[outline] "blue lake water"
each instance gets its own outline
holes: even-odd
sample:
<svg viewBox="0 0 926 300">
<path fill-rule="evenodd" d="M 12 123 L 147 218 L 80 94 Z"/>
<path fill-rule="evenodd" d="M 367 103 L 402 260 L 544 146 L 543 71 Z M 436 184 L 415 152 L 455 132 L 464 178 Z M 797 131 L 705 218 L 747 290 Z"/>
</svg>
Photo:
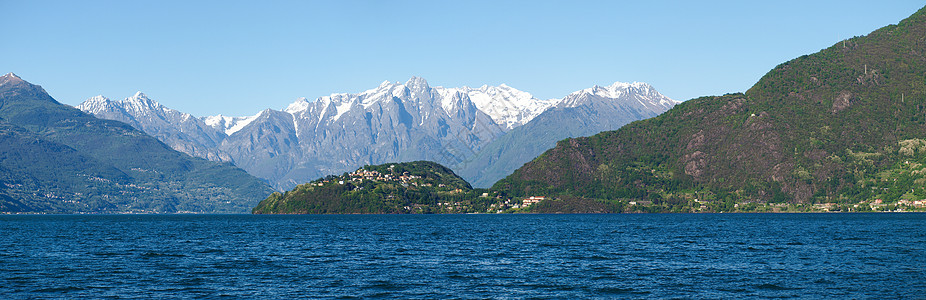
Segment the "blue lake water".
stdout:
<svg viewBox="0 0 926 300">
<path fill-rule="evenodd" d="M 619 215 L 399 215 L 289 216 L 215 215 L 0 216 L 0 294 L 5 298 L 215 298 L 225 296 L 236 298 L 694 298 L 921 298 L 926 297 L 926 214 L 628 214 Z"/>
</svg>

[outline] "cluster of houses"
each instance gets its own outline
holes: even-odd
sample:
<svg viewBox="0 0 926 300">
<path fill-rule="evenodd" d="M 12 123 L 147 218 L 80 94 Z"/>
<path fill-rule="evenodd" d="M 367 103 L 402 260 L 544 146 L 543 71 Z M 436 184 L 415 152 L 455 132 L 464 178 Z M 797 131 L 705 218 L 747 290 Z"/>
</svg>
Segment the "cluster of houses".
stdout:
<svg viewBox="0 0 926 300">
<path fill-rule="evenodd" d="M 546 199 L 546 197 L 542 196 L 530 196 L 530 197 L 523 199 L 518 204 L 518 201 L 509 199 L 503 202 L 496 203 L 489 206 L 489 212 L 493 212 L 500 213 L 508 209 L 516 209 L 525 208 Z M 483 197 L 489 196 L 488 194 L 484 192 Z"/>
<path fill-rule="evenodd" d="M 397 182 L 406 186 L 410 185 L 419 186 L 417 179 L 421 179 L 421 176 L 411 175 L 407 172 L 403 172 L 403 174 L 397 176 L 392 174 L 384 174 L 374 170 L 366 170 L 362 168 L 348 174 L 349 180 L 337 180 L 337 183 L 342 185 L 348 182 L 356 182 L 360 183 L 365 180 L 370 181 Z M 318 186 L 322 186 L 332 181 L 329 180 L 324 180 L 312 184 Z M 419 184 L 422 186 L 433 186 L 429 183 Z M 441 186 L 445 186 L 442 183 Z"/>
<path fill-rule="evenodd" d="M 848 210 L 852 211 L 855 208 L 859 208 L 860 206 L 867 205 L 872 210 L 883 210 L 890 205 L 894 205 L 894 211 L 905 211 L 905 208 L 926 208 L 926 199 L 922 200 L 907 200 L 903 199 L 899 200 L 894 203 L 888 203 L 881 199 L 876 199 L 866 203 L 864 202 L 852 205 L 852 207 Z M 813 204 L 813 208 L 819 210 L 829 210 L 831 211 L 836 209 L 840 206 L 836 203 L 819 203 L 817 204 Z"/>
<path fill-rule="evenodd" d="M 922 208 L 926 207 L 926 199 L 920 200 L 916 200 L 910 201 L 912 200 L 901 199 L 896 202 L 896 206 L 904 206 L 909 207 Z M 872 209 L 876 209 L 887 204 L 881 199 L 876 199 L 869 204 Z"/>
<path fill-rule="evenodd" d="M 411 175 L 407 172 L 403 172 L 403 174 L 396 176 L 392 174 L 383 174 L 377 171 L 373 170 L 365 170 L 362 168 L 348 174 L 352 181 L 356 181 L 361 182 L 364 180 L 387 181 L 391 181 L 400 182 L 406 184 L 418 184 L 412 180 L 420 179 L 422 176 Z"/>
<path fill-rule="evenodd" d="M 539 202 L 545 200 L 545 196 L 531 196 L 527 198 L 522 200 L 522 207 L 526 207 Z"/>
<path fill-rule="evenodd" d="M 913 201 L 907 200 L 900 200 L 897 202 L 899 205 L 903 205 L 917 207 L 926 207 L 926 199 L 922 200 L 917 200 Z"/>
</svg>

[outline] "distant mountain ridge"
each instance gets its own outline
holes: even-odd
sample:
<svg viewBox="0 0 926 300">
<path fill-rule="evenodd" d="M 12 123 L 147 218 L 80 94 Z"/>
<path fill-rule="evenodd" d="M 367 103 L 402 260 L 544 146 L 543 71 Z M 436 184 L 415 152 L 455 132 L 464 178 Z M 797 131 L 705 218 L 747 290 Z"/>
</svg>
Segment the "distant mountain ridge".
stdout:
<svg viewBox="0 0 926 300">
<path fill-rule="evenodd" d="M 174 149 L 194 156 L 216 161 L 231 161 L 231 157 L 217 149 L 217 142 L 225 138 L 223 133 L 209 130 L 205 122 L 189 114 L 180 112 L 166 107 L 149 98 L 140 91 L 133 96 L 120 101 L 113 101 L 101 95 L 88 99 L 76 107 L 81 110 L 101 118 L 124 122 L 157 138 Z"/>
<path fill-rule="evenodd" d="M 272 191 L 266 183 L 227 163 L 218 163 L 192 157 L 172 149 L 160 141 L 125 123 L 97 118 L 72 107 L 58 103 L 39 86 L 27 82 L 10 73 L 0 77 L 0 212 L 53 213 L 239 213 L 246 212 Z M 140 112 L 150 112 L 147 107 Z"/>
<path fill-rule="evenodd" d="M 227 160 L 268 181 L 281 191 L 326 175 L 343 173 L 364 165 L 392 162 L 427 160 L 450 166 L 469 180 L 487 186 L 549 147 L 557 140 L 567 137 L 585 135 L 615 129 L 633 120 L 655 116 L 677 103 L 642 83 L 617 83 L 608 87 L 594 87 L 581 94 L 598 95 L 594 97 L 567 97 L 563 99 L 540 100 L 527 93 L 505 85 L 455 88 L 430 87 L 424 79 L 413 77 L 405 83 L 382 82 L 378 87 L 359 93 L 342 93 L 321 97 L 312 102 L 302 97 L 281 111 L 268 109 L 249 117 L 210 116 L 196 119 L 167 108 L 145 104 L 149 99 L 138 94 L 123 101 L 102 101 L 102 96 L 92 98 L 77 107 L 102 118 L 122 120 L 163 140 L 177 150 L 212 160 Z M 524 131 L 522 139 L 538 145 L 521 149 L 517 146 L 507 148 L 495 147 L 493 157 L 506 156 L 504 166 L 497 166 L 490 172 L 472 171 L 485 165 L 477 160 L 485 147 L 538 118 L 552 124 L 563 120 L 575 124 L 579 118 L 588 126 L 552 133 Z M 581 115 L 552 118 L 543 114 L 560 109 L 558 116 L 581 110 Z M 519 159 L 507 159 L 514 156 L 508 152 L 520 152 Z M 597 107 L 584 110 L 567 109 L 578 107 Z M 144 113 L 136 108 L 148 108 Z"/>
<path fill-rule="evenodd" d="M 606 87 L 597 86 L 572 93 L 564 98 L 524 125 L 513 129 L 486 146 L 472 158 L 454 167 L 461 176 L 470 180 L 473 185 L 479 187 L 488 187 L 547 150 L 555 146 L 556 142 L 566 138 L 586 136 L 609 130 L 614 130 L 634 121 L 654 117 L 674 106 L 677 102 L 662 95 L 649 85 L 644 83 L 622 83 L 618 82 Z"/>
<path fill-rule="evenodd" d="M 467 95 L 479 109 L 487 114 L 498 124 L 504 127 L 506 131 L 518 127 L 527 123 L 549 108 L 559 103 L 559 99 L 542 100 L 534 97 L 529 93 L 515 89 L 504 84 L 497 86 L 492 86 L 484 85 L 477 89 L 468 87 L 456 88 L 437 88 L 439 93 L 445 96 L 457 92 Z"/>
</svg>

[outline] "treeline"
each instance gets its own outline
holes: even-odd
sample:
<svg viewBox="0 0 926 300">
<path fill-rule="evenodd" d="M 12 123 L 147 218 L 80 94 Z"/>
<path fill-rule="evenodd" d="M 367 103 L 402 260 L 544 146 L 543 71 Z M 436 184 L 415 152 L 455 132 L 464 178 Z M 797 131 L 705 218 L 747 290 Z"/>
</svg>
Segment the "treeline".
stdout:
<svg viewBox="0 0 926 300">
<path fill-rule="evenodd" d="M 284 193 L 275 192 L 251 211 L 257 214 L 286 213 L 305 214 L 351 214 L 454 213 L 485 212 L 496 200 L 488 195 L 489 191 L 484 189 L 474 189 L 464 180 L 456 175 L 449 169 L 433 162 L 418 162 L 387 164 L 362 167 L 363 170 L 376 172 L 382 176 L 391 175 L 390 180 L 372 180 L 346 174 L 339 176 L 330 176 L 302 185 Z M 414 179 L 398 180 L 399 176 L 414 177 Z"/>
</svg>

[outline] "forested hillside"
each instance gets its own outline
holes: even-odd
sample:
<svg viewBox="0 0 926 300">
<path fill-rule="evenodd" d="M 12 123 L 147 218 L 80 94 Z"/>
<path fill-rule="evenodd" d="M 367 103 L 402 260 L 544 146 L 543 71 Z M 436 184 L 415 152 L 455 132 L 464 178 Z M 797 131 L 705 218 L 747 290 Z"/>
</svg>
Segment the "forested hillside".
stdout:
<svg viewBox="0 0 926 300">
<path fill-rule="evenodd" d="M 31 84 L 10 73 L 0 77 L 0 176 L 0 212 L 19 213 L 168 213 L 186 212 L 207 213 L 244 213 L 272 191 L 267 184 L 228 163 L 217 163 L 195 158 L 173 150 L 156 139 L 121 122 L 99 119 L 56 101 L 39 86 Z"/>
<path fill-rule="evenodd" d="M 284 193 L 274 193 L 251 211 L 256 214 L 294 214 L 397 213 L 452 213 L 485 212 L 496 199 L 490 198 L 487 190 L 475 190 L 464 180 L 445 167 L 433 162 L 419 161 L 407 163 L 401 163 L 366 166 L 355 171 L 338 176 L 329 176 L 304 184 Z"/>
<path fill-rule="evenodd" d="M 631 123 L 620 129 L 585 138 L 567 139 L 494 185 L 493 189 L 517 196 L 537 194 L 576 196 L 591 199 L 642 199 L 667 208 L 703 203 L 717 207 L 739 203 L 830 203 L 863 209 L 872 203 L 910 204 L 926 197 L 926 99 L 926 9 L 922 9 L 898 24 L 885 27 L 864 36 L 845 40 L 817 53 L 800 57 L 777 66 L 746 92 L 688 100 L 656 118 Z"/>
</svg>

